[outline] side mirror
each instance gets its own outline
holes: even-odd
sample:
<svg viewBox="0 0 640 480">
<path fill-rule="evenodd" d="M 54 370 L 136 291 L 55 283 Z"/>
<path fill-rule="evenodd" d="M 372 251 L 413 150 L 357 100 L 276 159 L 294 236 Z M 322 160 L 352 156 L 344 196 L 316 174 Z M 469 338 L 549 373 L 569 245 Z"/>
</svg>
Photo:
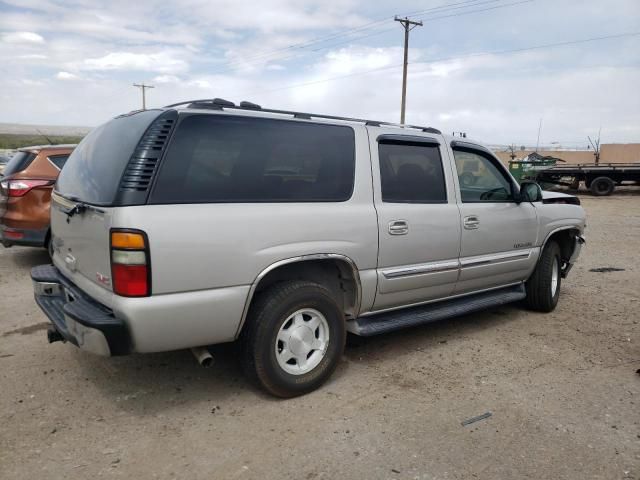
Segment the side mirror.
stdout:
<svg viewBox="0 0 640 480">
<path fill-rule="evenodd" d="M 528 180 L 526 180 L 521 183 L 520 187 L 519 200 L 521 202 L 538 202 L 543 200 L 542 190 L 540 186 L 535 182 Z"/>
</svg>

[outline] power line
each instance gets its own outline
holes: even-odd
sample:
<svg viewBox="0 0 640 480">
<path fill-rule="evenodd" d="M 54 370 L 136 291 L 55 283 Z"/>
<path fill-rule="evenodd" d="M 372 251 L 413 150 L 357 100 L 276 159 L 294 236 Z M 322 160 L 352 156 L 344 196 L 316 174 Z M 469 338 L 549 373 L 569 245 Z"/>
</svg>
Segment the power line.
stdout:
<svg viewBox="0 0 640 480">
<path fill-rule="evenodd" d="M 318 37 L 302 42 L 273 50 L 260 52 L 252 56 L 232 63 L 241 63 L 255 59 L 261 59 L 268 56 L 293 49 L 302 49 L 317 43 L 322 43 L 332 39 L 351 35 L 357 32 L 370 29 L 380 24 L 385 23 L 393 17 L 387 15 L 386 17 L 340 32 Z M 494 3 L 503 0 L 467 0 L 460 2 L 446 4 L 420 11 L 407 14 L 405 16 L 417 14 L 423 14 L 432 11 L 445 9 L 446 10 L 458 8 L 463 8 L 466 6 L 474 6 L 487 3 Z"/>
<path fill-rule="evenodd" d="M 212 74 L 224 73 L 238 66 L 276 60 L 285 61 L 297 57 L 301 52 L 296 52 L 283 58 L 278 58 L 278 54 L 293 50 L 304 50 L 314 45 L 323 43 L 333 39 L 352 35 L 380 27 L 391 18 L 386 16 L 385 18 L 339 33 L 334 34 L 270 51 L 266 51 L 244 59 L 239 59 L 226 63 L 224 68 L 212 71 Z M 448 4 L 416 12 L 422 14 L 438 9 L 442 10 L 437 14 L 458 9 L 480 6 L 491 3 L 495 3 L 502 0 L 470 0 L 466 1 Z M 425 22 L 482 12 L 531 2 L 536 0 L 521 0 L 521 1 L 485 8 L 434 17 L 429 17 L 421 20 Z M 319 47 L 310 51 L 316 53 L 337 46 L 390 32 L 396 28 L 389 28 L 380 31 L 376 31 Z"/>
<path fill-rule="evenodd" d="M 630 32 L 626 33 L 616 34 L 578 40 L 544 44 L 514 49 L 472 53 L 453 57 L 443 57 L 421 62 L 411 62 L 414 64 L 426 65 L 430 64 L 464 59 L 483 56 L 509 54 L 541 49 L 558 47 L 611 39 L 636 36 L 640 35 L 640 32 Z M 394 64 L 386 66 L 359 72 L 306 82 L 284 86 L 266 90 L 257 91 L 247 94 L 251 95 L 289 89 L 337 80 L 357 76 L 373 73 L 386 70 L 395 69 L 403 64 Z"/>
</svg>

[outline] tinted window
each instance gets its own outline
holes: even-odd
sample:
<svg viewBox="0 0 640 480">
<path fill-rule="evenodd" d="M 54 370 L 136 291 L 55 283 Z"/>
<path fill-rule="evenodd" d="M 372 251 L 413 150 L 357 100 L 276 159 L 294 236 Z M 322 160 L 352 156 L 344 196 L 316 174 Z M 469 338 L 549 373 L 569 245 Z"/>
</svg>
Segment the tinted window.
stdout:
<svg viewBox="0 0 640 480">
<path fill-rule="evenodd" d="M 149 110 L 129 115 L 118 117 L 101 126 L 94 129 L 82 140 L 69 157 L 58 179 L 55 190 L 68 197 L 73 197 L 88 203 L 103 205 L 108 205 L 114 202 L 121 178 L 131 156 L 141 137 L 154 119 L 162 112 L 158 110 Z"/>
<path fill-rule="evenodd" d="M 495 163 L 499 161 L 491 158 L 487 155 L 461 150 L 454 150 L 454 154 L 461 192 L 461 198 L 463 202 L 489 202 L 512 201 L 511 183 L 500 168 Z"/>
<path fill-rule="evenodd" d="M 350 127 L 306 123 L 250 117 L 239 117 L 216 115 L 192 115 L 183 119 L 177 128 L 159 172 L 157 181 L 150 198 L 150 203 L 260 202 L 344 201 L 350 198 L 353 189 L 355 160 L 354 133 Z"/>
<path fill-rule="evenodd" d="M 382 190 L 382 198 L 384 202 L 397 203 L 445 203 L 447 200 L 445 182 L 442 162 L 438 145 L 393 143 L 380 143 L 379 148 L 379 154 Z"/>
<path fill-rule="evenodd" d="M 3 174 L 6 177 L 15 173 L 21 172 L 27 168 L 35 158 L 37 154 L 29 152 L 25 152 L 19 151 L 11 158 L 5 167 Z"/>
<path fill-rule="evenodd" d="M 61 155 L 49 156 L 48 158 L 57 168 L 61 170 L 69 157 L 69 155 L 65 154 L 66 155 Z"/>
</svg>

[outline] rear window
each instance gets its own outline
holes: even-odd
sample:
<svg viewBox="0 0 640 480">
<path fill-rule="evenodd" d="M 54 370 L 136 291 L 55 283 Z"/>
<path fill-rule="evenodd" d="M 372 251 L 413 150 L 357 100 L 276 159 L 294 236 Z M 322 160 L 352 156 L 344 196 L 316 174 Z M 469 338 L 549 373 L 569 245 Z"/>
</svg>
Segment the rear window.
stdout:
<svg viewBox="0 0 640 480">
<path fill-rule="evenodd" d="M 19 151 L 12 157 L 6 165 L 2 174 L 6 177 L 13 174 L 20 172 L 26 169 L 36 157 L 38 155 L 35 153 Z"/>
<path fill-rule="evenodd" d="M 157 110 L 149 110 L 118 117 L 92 130 L 79 144 L 68 158 L 56 184 L 56 191 L 69 198 L 77 199 L 91 204 L 108 205 L 114 202 L 123 173 L 139 141 L 149 126 L 163 111 Z"/>
<path fill-rule="evenodd" d="M 175 133 L 161 167 L 149 203 L 279 202 L 345 201 L 351 197 L 354 181 L 355 157 L 354 129 L 348 127 L 249 117 L 239 117 L 223 115 L 190 115 L 182 120 Z"/>
</svg>

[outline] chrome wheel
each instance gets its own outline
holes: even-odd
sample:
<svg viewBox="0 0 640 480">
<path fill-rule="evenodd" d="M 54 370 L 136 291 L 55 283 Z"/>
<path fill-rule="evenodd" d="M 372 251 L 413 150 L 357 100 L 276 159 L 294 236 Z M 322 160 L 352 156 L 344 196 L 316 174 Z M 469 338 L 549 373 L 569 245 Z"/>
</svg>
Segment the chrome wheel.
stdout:
<svg viewBox="0 0 640 480">
<path fill-rule="evenodd" d="M 329 341 L 329 325 L 323 314 L 316 310 L 307 308 L 296 311 L 285 320 L 278 331 L 275 344 L 275 353 L 279 366 L 286 372 L 293 375 L 302 375 L 311 371 L 320 364 L 325 355 Z"/>
<path fill-rule="evenodd" d="M 556 295 L 559 283 L 559 273 L 560 275 L 559 262 L 557 258 L 553 261 L 552 271 L 551 286 L 551 296 L 554 297 Z"/>
</svg>

